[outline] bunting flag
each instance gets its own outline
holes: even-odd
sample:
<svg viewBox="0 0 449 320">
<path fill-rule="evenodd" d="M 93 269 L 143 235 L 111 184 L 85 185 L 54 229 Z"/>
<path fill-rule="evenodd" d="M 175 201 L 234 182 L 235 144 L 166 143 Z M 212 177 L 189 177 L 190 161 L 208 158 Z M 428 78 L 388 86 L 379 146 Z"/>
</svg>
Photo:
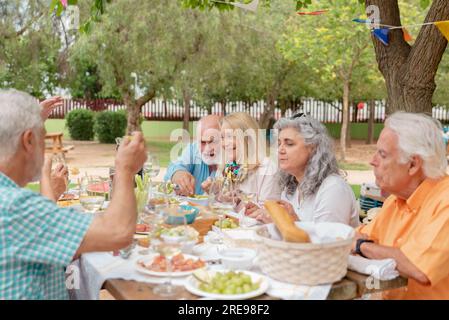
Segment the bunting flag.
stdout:
<svg viewBox="0 0 449 320">
<path fill-rule="evenodd" d="M 318 10 L 320 11 L 306 12 L 297 12 L 298 15 L 321 15 L 328 12 L 328 10 Z"/>
<path fill-rule="evenodd" d="M 256 12 L 259 4 L 259 0 L 253 0 L 251 3 L 247 4 L 240 3 L 234 2 L 229 3 L 234 6 L 240 8 L 244 10 L 253 11 L 251 12 Z"/>
<path fill-rule="evenodd" d="M 221 1 L 211 0 L 211 2 L 221 3 L 234 6 L 248 11 L 256 12 L 258 8 L 260 0 L 254 0 L 250 3 L 247 4 L 239 2 L 229 2 Z"/>
<path fill-rule="evenodd" d="M 409 25 L 403 26 L 394 26 L 383 24 L 376 24 L 384 28 L 379 29 L 375 29 L 373 32 L 376 37 L 386 45 L 388 45 L 388 33 L 389 30 L 398 29 L 402 29 L 405 41 L 412 41 L 413 37 L 410 34 L 406 28 L 409 27 L 420 27 L 430 25 L 435 25 L 446 39 L 449 41 L 449 20 L 444 21 L 437 21 L 418 24 Z M 351 21 L 359 23 L 371 23 L 370 20 L 356 18 Z M 378 31 L 382 29 L 383 31 Z M 388 30 L 388 31 L 384 31 L 384 30 Z M 384 40 L 387 39 L 387 41 Z"/>
<path fill-rule="evenodd" d="M 65 7 L 63 8 L 66 8 L 68 4 L 68 0 L 60 0 L 62 5 Z"/>
<path fill-rule="evenodd" d="M 440 31 L 447 40 L 449 41 L 449 21 L 438 21 L 440 22 L 435 22 L 435 24 Z"/>
<path fill-rule="evenodd" d="M 404 28 L 401 30 L 403 31 L 404 39 L 406 42 L 409 42 L 413 41 L 413 38 L 406 28 Z"/>
<path fill-rule="evenodd" d="M 362 23 L 371 23 L 371 21 L 369 20 L 357 18 L 356 18 L 352 20 L 353 22 Z"/>
<path fill-rule="evenodd" d="M 372 31 L 375 37 L 385 45 L 387 45 L 388 47 L 389 41 L 389 33 L 390 29 L 386 28 L 378 28 L 380 29 L 375 29 Z"/>
</svg>

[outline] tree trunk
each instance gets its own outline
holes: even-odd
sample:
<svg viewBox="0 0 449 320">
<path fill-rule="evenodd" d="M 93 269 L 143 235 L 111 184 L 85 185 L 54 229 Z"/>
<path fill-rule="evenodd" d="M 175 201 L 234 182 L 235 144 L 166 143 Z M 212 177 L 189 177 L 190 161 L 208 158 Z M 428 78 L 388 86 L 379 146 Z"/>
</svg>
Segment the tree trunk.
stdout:
<svg viewBox="0 0 449 320">
<path fill-rule="evenodd" d="M 345 79 L 343 86 L 343 105 L 342 120 L 341 135 L 340 139 L 341 149 L 341 161 L 345 161 L 346 159 L 346 140 L 348 124 L 349 105 L 350 93 L 350 82 L 346 80 Z"/>
<path fill-rule="evenodd" d="M 264 111 L 259 120 L 259 124 L 261 129 L 267 129 L 271 118 L 274 117 L 275 102 L 276 100 L 276 94 L 270 93 L 267 96 L 266 107 Z"/>
<path fill-rule="evenodd" d="M 183 90 L 183 100 L 184 108 L 183 125 L 183 129 L 189 132 L 190 132 L 189 128 L 190 116 L 190 104 L 191 100 L 190 95 L 189 95 L 187 90 Z"/>
<path fill-rule="evenodd" d="M 447 45 L 447 40 L 434 25 L 422 26 L 414 45 L 411 47 L 404 39 L 402 29 L 390 30 L 389 45 L 385 46 L 372 35 L 379 69 L 385 78 L 388 96 L 387 101 L 387 115 L 399 110 L 411 112 L 421 112 L 432 113 L 432 97 L 436 88 L 435 77 L 439 65 Z M 373 5 L 378 6 L 381 14 L 381 24 L 400 26 L 401 22 L 398 0 L 366 0 L 366 6 Z M 425 22 L 449 20 L 449 6 L 446 0 L 434 0 L 426 17 Z"/>
<path fill-rule="evenodd" d="M 351 138 L 351 120 L 350 122 L 351 117 L 350 106 L 353 106 L 353 102 L 351 100 L 349 103 L 347 117 L 347 121 L 346 138 L 346 148 L 350 148 L 352 147 Z"/>
<path fill-rule="evenodd" d="M 374 142 L 374 126 L 375 106 L 375 102 L 374 100 L 370 100 L 368 103 L 369 112 L 368 127 L 368 135 L 366 143 L 369 144 L 373 144 Z"/>
<path fill-rule="evenodd" d="M 142 106 L 146 103 L 151 100 L 155 97 L 155 91 L 149 91 L 143 96 L 136 100 L 133 98 L 133 94 L 129 92 L 122 92 L 122 96 L 127 109 L 127 133 L 128 135 L 135 131 L 141 131 L 140 119 Z"/>
<path fill-rule="evenodd" d="M 140 120 L 141 111 L 141 107 L 138 106 L 135 101 L 130 101 L 126 102 L 125 100 L 125 102 L 127 109 L 127 133 L 129 136 L 132 132 L 137 131 L 141 131 Z"/>
<path fill-rule="evenodd" d="M 226 116 L 226 100 L 221 100 L 220 105 L 221 107 L 220 116 Z"/>
</svg>

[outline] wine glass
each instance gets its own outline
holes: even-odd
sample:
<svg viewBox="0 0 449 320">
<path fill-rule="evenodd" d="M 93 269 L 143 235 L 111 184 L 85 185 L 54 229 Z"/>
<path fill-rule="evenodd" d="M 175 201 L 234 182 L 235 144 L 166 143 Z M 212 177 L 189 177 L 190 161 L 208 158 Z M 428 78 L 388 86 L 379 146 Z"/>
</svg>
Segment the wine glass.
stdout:
<svg viewBox="0 0 449 320">
<path fill-rule="evenodd" d="M 239 197 L 242 202 L 242 207 L 240 208 L 243 208 L 242 214 L 239 216 L 240 224 L 243 225 L 245 224 L 245 217 L 246 219 L 245 210 L 247 209 L 243 209 L 250 203 L 256 201 L 256 204 L 259 205 L 257 200 L 258 198 L 257 193 L 244 192 L 244 191 L 239 190 L 238 193 Z"/>
<path fill-rule="evenodd" d="M 143 168 L 143 172 L 147 174 L 150 178 L 149 183 L 149 196 L 152 197 L 152 179 L 157 177 L 159 175 L 160 171 L 160 166 L 158 157 L 155 155 L 148 154 L 147 160 L 145 163 Z"/>
<path fill-rule="evenodd" d="M 105 201 L 106 187 L 107 181 L 100 177 L 96 176 L 85 176 L 80 179 L 79 194 L 79 199 L 82 206 L 86 212 L 91 213 L 95 213 L 101 209 Z"/>
<path fill-rule="evenodd" d="M 218 224 L 221 231 L 223 221 L 226 217 L 225 211 L 223 205 L 221 201 L 223 185 L 224 182 L 222 177 L 211 178 L 211 183 L 208 194 L 209 196 L 208 202 L 209 204 L 209 209 L 214 216 L 214 217 L 218 218 Z M 223 242 L 218 238 L 212 238 L 211 242 L 216 244 L 220 244 Z"/>
<path fill-rule="evenodd" d="M 154 286 L 153 292 L 157 295 L 165 297 L 170 297 L 176 295 L 179 291 L 179 287 L 173 286 L 172 281 L 173 264 L 172 261 L 175 256 L 182 253 L 182 248 L 187 241 L 188 240 L 186 235 L 171 235 L 170 230 L 175 227 L 179 228 L 181 226 L 185 229 L 187 223 L 185 214 L 181 212 L 177 214 L 167 208 L 160 211 L 162 217 L 167 227 L 168 231 L 161 235 L 159 241 L 155 242 L 153 246 L 154 250 L 164 257 L 167 263 L 167 267 L 168 277 L 166 282 L 155 287 Z M 176 225 L 171 225 L 166 223 L 173 221 L 171 220 L 176 220 Z"/>
<path fill-rule="evenodd" d="M 52 157 L 52 166 L 51 164 L 52 172 L 54 172 L 57 165 L 62 165 L 68 169 L 68 167 L 64 157 L 62 154 L 58 153 L 59 154 L 54 154 Z M 66 182 L 66 188 L 63 194 L 66 194 L 68 190 L 69 186 L 69 181 L 68 176 L 65 182 Z"/>
<path fill-rule="evenodd" d="M 160 232 L 163 226 L 164 218 L 160 210 L 152 210 L 148 208 L 145 208 L 141 219 L 143 223 L 148 225 L 149 227 L 148 239 L 151 247 L 154 243 L 157 243 L 160 235 Z M 139 251 L 139 254 L 145 254 L 143 255 L 149 254 L 149 249 Z"/>
</svg>

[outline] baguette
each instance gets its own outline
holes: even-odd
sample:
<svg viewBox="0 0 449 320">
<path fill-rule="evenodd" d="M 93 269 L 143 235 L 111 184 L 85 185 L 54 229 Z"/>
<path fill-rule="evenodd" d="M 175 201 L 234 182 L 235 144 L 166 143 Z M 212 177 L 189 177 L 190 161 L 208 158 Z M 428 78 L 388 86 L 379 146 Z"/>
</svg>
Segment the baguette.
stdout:
<svg viewBox="0 0 449 320">
<path fill-rule="evenodd" d="M 272 200 L 267 200 L 264 204 L 266 208 L 274 223 L 279 230 L 285 242 L 299 242 L 306 243 L 311 241 L 307 233 L 303 230 L 297 227 L 294 220 L 283 206 Z"/>
</svg>

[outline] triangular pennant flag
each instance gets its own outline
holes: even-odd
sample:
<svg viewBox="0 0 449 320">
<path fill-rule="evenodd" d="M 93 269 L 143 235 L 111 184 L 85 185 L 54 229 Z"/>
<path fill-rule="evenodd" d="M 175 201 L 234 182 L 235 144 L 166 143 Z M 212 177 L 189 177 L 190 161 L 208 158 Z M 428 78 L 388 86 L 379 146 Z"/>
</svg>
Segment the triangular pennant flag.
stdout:
<svg viewBox="0 0 449 320">
<path fill-rule="evenodd" d="M 246 10 L 254 12 L 256 12 L 259 4 L 259 0 L 253 0 L 251 3 L 247 4 L 235 2 L 228 3 L 230 4 L 240 8 Z"/>
<path fill-rule="evenodd" d="M 298 15 L 320 15 L 325 13 L 329 11 L 327 10 L 318 10 L 320 11 L 308 12 L 297 12 Z"/>
<path fill-rule="evenodd" d="M 354 22 L 361 23 L 367 23 L 371 22 L 369 20 L 356 18 L 356 19 L 351 20 Z"/>
<path fill-rule="evenodd" d="M 440 22 L 435 22 L 435 24 L 443 35 L 444 35 L 447 40 L 449 41 L 449 21 L 438 21 Z"/>
<path fill-rule="evenodd" d="M 413 41 L 413 38 L 406 28 L 402 28 L 404 37 L 404 40 L 408 42 Z"/>
<path fill-rule="evenodd" d="M 375 37 L 385 45 L 388 45 L 389 43 L 389 31 L 391 31 L 387 28 L 378 28 L 380 29 L 375 29 L 372 31 Z"/>
</svg>

